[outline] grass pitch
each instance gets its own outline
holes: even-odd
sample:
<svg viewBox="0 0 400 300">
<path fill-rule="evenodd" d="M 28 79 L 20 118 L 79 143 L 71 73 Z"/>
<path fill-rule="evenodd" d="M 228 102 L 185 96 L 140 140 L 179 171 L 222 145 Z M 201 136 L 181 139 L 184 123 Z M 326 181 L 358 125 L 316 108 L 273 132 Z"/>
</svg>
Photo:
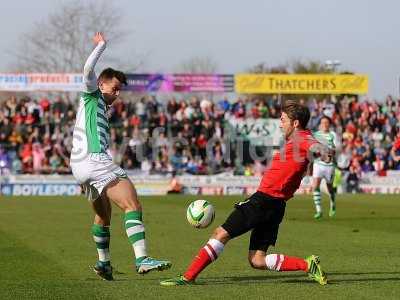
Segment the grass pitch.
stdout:
<svg viewBox="0 0 400 300">
<path fill-rule="evenodd" d="M 217 262 L 208 267 L 198 278 L 198 285 L 182 287 L 160 287 L 158 281 L 183 273 L 191 259 L 208 238 L 214 226 L 221 224 L 232 210 L 232 204 L 244 197 L 202 197 L 211 201 L 216 209 L 216 219 L 210 228 L 202 230 L 194 229 L 187 224 L 185 216 L 187 204 L 196 198 L 187 196 L 141 197 L 149 251 L 153 257 L 170 259 L 173 263 L 172 269 L 164 272 L 155 272 L 142 276 L 134 273 L 132 251 L 124 231 L 121 212 L 114 207 L 111 231 L 111 256 L 115 271 L 115 282 L 100 281 L 90 268 L 96 261 L 97 255 L 90 231 L 93 215 L 87 202 L 83 197 L 32 197 L 16 198 L 0 197 L 0 299 L 195 299 L 389 299 L 400 299 L 400 196 L 357 194 L 338 197 L 337 217 L 333 220 L 326 217 L 319 221 L 313 219 L 313 204 L 310 197 L 300 196 L 288 201 L 285 219 L 281 225 L 277 246 L 268 251 L 303 257 L 310 254 L 320 254 L 323 268 L 328 274 L 329 284 L 323 287 L 308 279 L 305 274 L 297 272 L 277 273 L 279 272 L 252 270 L 247 263 L 248 234 L 230 242 Z M 328 201 L 323 199 L 325 217 L 328 211 Z"/>
</svg>

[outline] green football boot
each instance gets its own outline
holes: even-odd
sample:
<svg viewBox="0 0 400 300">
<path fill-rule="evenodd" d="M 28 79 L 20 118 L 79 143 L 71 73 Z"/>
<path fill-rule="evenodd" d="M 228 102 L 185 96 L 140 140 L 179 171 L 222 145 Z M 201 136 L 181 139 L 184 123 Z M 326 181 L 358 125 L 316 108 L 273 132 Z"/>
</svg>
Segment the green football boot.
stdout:
<svg viewBox="0 0 400 300">
<path fill-rule="evenodd" d="M 330 209 L 329 213 L 329 217 L 335 217 L 336 215 L 336 209 Z"/>
<path fill-rule="evenodd" d="M 190 285 L 194 284 L 194 281 L 190 281 L 186 280 L 184 276 L 180 275 L 178 277 L 161 281 L 160 284 L 162 286 L 177 286 Z"/>
<path fill-rule="evenodd" d="M 314 219 L 318 220 L 322 218 L 322 212 L 318 212 L 314 214 Z"/>
<path fill-rule="evenodd" d="M 94 267 L 93 266 L 93 271 L 104 280 L 111 281 L 113 280 L 113 270 L 112 266 L 108 263 L 109 264 L 105 264 L 99 261 L 98 261 Z"/>
<path fill-rule="evenodd" d="M 322 271 L 320 264 L 320 260 L 318 256 L 314 255 L 312 255 L 305 258 L 306 261 L 308 266 L 308 270 L 307 272 L 310 278 L 314 280 L 320 284 L 321 285 L 326 285 L 327 283 L 327 278 L 326 274 Z"/>
</svg>

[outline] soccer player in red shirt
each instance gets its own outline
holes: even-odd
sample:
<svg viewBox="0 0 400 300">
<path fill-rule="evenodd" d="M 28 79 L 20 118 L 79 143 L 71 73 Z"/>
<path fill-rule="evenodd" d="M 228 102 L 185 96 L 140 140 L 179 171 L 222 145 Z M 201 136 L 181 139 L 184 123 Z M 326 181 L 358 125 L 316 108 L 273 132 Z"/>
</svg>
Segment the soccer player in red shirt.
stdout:
<svg viewBox="0 0 400 300">
<path fill-rule="evenodd" d="M 304 259 L 280 254 L 267 254 L 268 247 L 275 244 L 277 238 L 279 226 L 284 216 L 286 201 L 290 199 L 298 188 L 310 162 L 314 156 L 319 156 L 323 159 L 327 159 L 332 155 L 331 150 L 314 139 L 310 131 L 305 129 L 310 117 L 309 109 L 295 101 L 286 101 L 282 108 L 282 113 L 280 119 L 280 125 L 286 141 L 280 152 L 275 154 L 270 165 L 266 169 L 257 192 L 246 200 L 235 205 L 235 209 L 223 224 L 215 230 L 210 239 L 193 260 L 183 276 L 159 282 L 164 286 L 172 286 L 193 284 L 198 274 L 202 271 L 220 255 L 228 241 L 247 232 L 251 231 L 248 259 L 251 266 L 256 269 L 280 271 L 304 271 L 313 279 L 323 286 L 327 283 L 327 278 L 320 266 L 319 257 L 312 255 Z"/>
</svg>

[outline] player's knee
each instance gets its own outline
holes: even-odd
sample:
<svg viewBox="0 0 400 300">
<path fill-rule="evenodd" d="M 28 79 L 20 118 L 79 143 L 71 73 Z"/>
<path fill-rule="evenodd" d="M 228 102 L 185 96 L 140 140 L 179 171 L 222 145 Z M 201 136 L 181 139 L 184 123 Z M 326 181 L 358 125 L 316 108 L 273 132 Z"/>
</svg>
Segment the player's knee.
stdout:
<svg viewBox="0 0 400 300">
<path fill-rule="evenodd" d="M 212 238 L 218 240 L 224 244 L 225 244 L 229 241 L 230 237 L 226 230 L 221 227 L 219 227 L 215 229 L 212 235 Z"/>
<path fill-rule="evenodd" d="M 142 211 L 142 207 L 140 203 L 140 202 L 130 199 L 125 202 L 125 207 L 123 208 L 127 211 Z"/>
<path fill-rule="evenodd" d="M 257 255 L 249 255 L 248 260 L 251 267 L 255 269 L 265 269 L 265 257 L 264 257 Z"/>
<path fill-rule="evenodd" d="M 103 226 L 110 226 L 111 216 L 112 215 L 104 214 L 100 214 L 96 213 L 95 218 L 95 224 L 97 224 Z"/>
</svg>

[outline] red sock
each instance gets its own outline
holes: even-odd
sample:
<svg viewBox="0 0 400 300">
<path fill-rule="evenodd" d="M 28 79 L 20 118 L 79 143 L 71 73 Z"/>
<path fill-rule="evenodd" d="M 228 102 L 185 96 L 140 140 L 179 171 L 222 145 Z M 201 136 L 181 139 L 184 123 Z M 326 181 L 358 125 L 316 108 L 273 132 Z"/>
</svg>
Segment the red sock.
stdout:
<svg viewBox="0 0 400 300">
<path fill-rule="evenodd" d="M 222 243 L 212 238 L 203 248 L 201 248 L 198 254 L 192 261 L 190 265 L 184 275 L 185 278 L 190 281 L 195 280 L 199 273 L 203 270 L 212 262 L 217 259 L 217 258 L 222 251 L 224 246 Z"/>
<path fill-rule="evenodd" d="M 307 263 L 304 259 L 296 257 L 292 257 L 284 255 L 284 259 L 281 265 L 280 270 L 281 271 L 296 271 L 301 270 L 305 272 L 307 272 L 308 267 Z"/>
<path fill-rule="evenodd" d="M 303 259 L 295 257 L 288 256 L 281 254 L 268 254 L 266 257 L 266 265 L 267 269 L 277 271 L 296 271 L 301 270 L 305 272 L 307 272 L 308 266 L 307 267 L 307 262 Z"/>
<path fill-rule="evenodd" d="M 212 261 L 207 252 L 204 248 L 201 248 L 198 254 L 192 261 L 186 272 L 184 273 L 184 277 L 188 280 L 190 281 L 195 279 L 201 271 L 205 269 Z"/>
</svg>

